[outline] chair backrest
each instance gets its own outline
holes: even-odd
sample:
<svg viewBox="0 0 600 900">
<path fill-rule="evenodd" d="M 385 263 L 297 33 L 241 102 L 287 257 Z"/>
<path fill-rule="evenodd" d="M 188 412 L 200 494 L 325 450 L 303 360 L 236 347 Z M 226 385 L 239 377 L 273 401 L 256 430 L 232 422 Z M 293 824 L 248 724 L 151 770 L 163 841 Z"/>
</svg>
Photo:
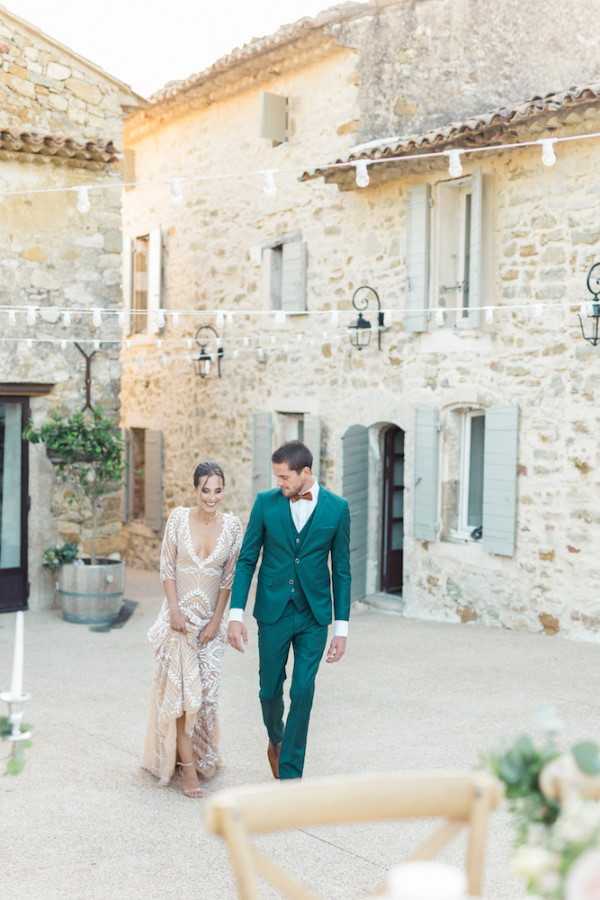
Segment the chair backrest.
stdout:
<svg viewBox="0 0 600 900">
<path fill-rule="evenodd" d="M 255 848 L 250 839 L 252 835 L 312 826 L 411 819 L 443 818 L 445 823 L 411 854 L 410 859 L 431 859 L 465 827 L 469 831 L 465 866 L 469 892 L 474 896 L 481 894 L 485 848 L 489 815 L 503 797 L 500 783 L 486 773 L 436 772 L 396 772 L 367 775 L 333 777 L 232 789 L 218 793 L 208 802 L 207 827 L 226 841 L 237 883 L 240 900 L 256 900 L 258 896 L 258 875 L 262 876 L 290 900 L 319 900 L 316 896 Z"/>
</svg>

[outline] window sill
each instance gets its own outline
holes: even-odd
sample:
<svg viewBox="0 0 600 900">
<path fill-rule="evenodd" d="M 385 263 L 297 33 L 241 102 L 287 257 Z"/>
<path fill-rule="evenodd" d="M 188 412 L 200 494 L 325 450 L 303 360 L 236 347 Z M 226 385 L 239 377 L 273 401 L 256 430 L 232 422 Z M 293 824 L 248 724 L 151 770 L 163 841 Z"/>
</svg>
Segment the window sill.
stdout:
<svg viewBox="0 0 600 900">
<path fill-rule="evenodd" d="M 452 532 L 443 540 L 445 540 L 451 543 L 464 544 L 481 544 L 481 539 L 477 540 L 471 537 L 470 532 Z"/>
</svg>

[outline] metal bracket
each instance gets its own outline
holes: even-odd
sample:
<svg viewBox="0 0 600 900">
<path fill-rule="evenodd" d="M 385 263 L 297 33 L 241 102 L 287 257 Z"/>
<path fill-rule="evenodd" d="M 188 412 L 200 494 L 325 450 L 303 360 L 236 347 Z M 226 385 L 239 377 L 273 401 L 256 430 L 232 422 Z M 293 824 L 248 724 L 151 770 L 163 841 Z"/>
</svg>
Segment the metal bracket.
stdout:
<svg viewBox="0 0 600 900">
<path fill-rule="evenodd" d="M 92 351 L 92 353 L 88 354 L 82 348 L 79 343 L 75 342 L 75 346 L 83 356 L 85 360 L 85 380 L 86 402 L 83 408 L 84 412 L 87 409 L 92 409 L 91 396 L 91 365 L 93 357 L 95 356 L 97 351 Z"/>
</svg>

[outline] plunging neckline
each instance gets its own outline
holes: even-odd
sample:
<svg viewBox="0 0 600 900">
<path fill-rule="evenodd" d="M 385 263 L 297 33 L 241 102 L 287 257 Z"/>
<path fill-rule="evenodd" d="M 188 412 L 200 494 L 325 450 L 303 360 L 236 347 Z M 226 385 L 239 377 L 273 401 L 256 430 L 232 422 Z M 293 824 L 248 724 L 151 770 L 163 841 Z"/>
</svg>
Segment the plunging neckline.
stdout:
<svg viewBox="0 0 600 900">
<path fill-rule="evenodd" d="M 204 557 L 200 556 L 195 547 L 193 537 L 191 525 L 191 518 L 192 508 L 187 508 L 187 516 L 186 521 L 189 549 L 192 556 L 199 565 L 204 564 L 215 556 L 218 549 L 226 527 L 226 513 L 222 513 L 222 525 L 211 553 Z"/>
</svg>

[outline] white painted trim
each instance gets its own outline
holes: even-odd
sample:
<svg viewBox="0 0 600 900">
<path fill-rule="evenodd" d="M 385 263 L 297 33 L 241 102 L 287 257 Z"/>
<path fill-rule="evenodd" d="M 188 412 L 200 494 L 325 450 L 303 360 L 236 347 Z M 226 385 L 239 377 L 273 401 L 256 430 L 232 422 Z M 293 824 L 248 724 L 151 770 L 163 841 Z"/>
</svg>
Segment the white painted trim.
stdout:
<svg viewBox="0 0 600 900">
<path fill-rule="evenodd" d="M 473 541 L 470 535 L 471 529 L 468 524 L 468 503 L 471 473 L 470 469 L 471 427 L 473 419 L 477 417 L 485 417 L 485 409 L 465 410 L 462 416 L 461 427 L 458 503 L 457 518 L 458 527 L 451 535 L 458 540 Z"/>
</svg>

